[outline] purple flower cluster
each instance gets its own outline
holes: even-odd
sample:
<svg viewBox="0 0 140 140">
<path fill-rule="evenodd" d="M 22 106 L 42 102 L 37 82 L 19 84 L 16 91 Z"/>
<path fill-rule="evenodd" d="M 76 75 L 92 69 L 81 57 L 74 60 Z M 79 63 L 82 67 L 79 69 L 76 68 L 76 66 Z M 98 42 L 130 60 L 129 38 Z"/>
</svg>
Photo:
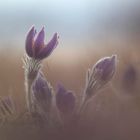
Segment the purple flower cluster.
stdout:
<svg viewBox="0 0 140 140">
<path fill-rule="evenodd" d="M 26 38 L 26 42 L 25 46 L 27 55 L 28 58 L 26 59 L 25 66 L 25 70 L 28 74 L 26 75 L 33 75 L 31 79 L 33 80 L 30 80 L 29 76 L 25 76 L 27 88 L 27 103 L 29 107 L 29 111 L 32 112 L 36 112 L 42 116 L 46 116 L 51 121 L 53 115 L 52 113 L 55 109 L 57 113 L 58 111 L 58 117 L 60 112 L 61 116 L 63 116 L 63 120 L 67 115 L 73 116 L 71 114 L 77 113 L 76 108 L 76 106 L 77 100 L 72 91 L 66 90 L 62 84 L 59 84 L 56 93 L 55 92 L 50 84 L 46 79 L 42 71 L 41 70 L 40 64 L 43 59 L 47 57 L 51 54 L 58 44 L 58 36 L 56 32 L 50 41 L 46 45 L 44 42 L 45 35 L 44 28 L 44 26 L 41 30 L 37 35 L 34 26 L 29 30 L 29 31 Z M 116 66 L 116 59 L 117 61 L 116 55 L 114 55 L 110 57 L 105 57 L 99 60 L 92 68 L 88 70 L 86 78 L 86 82 L 85 91 L 82 99 L 81 106 L 79 107 L 80 113 L 82 109 L 83 110 L 88 100 L 87 99 L 91 98 L 95 93 L 111 80 L 115 72 Z M 56 114 L 55 117 L 57 116 Z"/>
</svg>

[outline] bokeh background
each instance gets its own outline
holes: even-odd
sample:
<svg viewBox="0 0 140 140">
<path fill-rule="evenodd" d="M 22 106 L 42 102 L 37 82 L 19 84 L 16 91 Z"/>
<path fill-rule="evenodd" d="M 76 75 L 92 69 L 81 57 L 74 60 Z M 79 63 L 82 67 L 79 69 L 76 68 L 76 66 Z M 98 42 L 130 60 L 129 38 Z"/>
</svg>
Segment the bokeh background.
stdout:
<svg viewBox="0 0 140 140">
<path fill-rule="evenodd" d="M 22 1 L 14 0 L 7 0 L 3 1 L 0 1 L 0 96 L 12 95 L 15 101 L 18 106 L 18 110 L 22 110 L 25 106 L 24 73 L 22 66 L 22 59 L 25 52 L 24 47 L 26 34 L 29 28 L 34 24 L 38 31 L 45 25 L 46 37 L 47 42 L 52 36 L 54 32 L 58 32 L 60 37 L 58 46 L 51 56 L 45 60 L 43 70 L 47 78 L 52 84 L 55 90 L 57 82 L 62 82 L 69 90 L 74 90 L 76 94 L 80 94 L 84 88 L 85 80 L 85 75 L 87 68 L 92 67 L 95 62 L 102 57 L 117 54 L 118 58 L 116 74 L 110 84 L 104 90 L 99 92 L 90 106 L 90 113 L 87 112 L 88 120 L 92 119 L 97 126 L 97 134 L 100 130 L 103 136 L 111 132 L 112 135 L 120 136 L 125 136 L 125 138 L 139 139 L 140 123 L 140 53 L 140 1 L 136 0 L 58 0 L 26 0 Z M 107 126 L 113 129 L 106 129 Z M 115 128 L 116 124 L 120 124 Z M 118 122 L 114 124 L 115 120 Z"/>
</svg>

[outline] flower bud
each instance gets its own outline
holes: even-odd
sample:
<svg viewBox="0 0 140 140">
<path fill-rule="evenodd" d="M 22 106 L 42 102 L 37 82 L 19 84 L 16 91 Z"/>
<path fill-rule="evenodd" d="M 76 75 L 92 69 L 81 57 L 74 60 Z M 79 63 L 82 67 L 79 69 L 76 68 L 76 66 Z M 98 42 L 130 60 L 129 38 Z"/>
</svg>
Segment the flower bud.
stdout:
<svg viewBox="0 0 140 140">
<path fill-rule="evenodd" d="M 52 90 L 49 84 L 44 77 L 43 74 L 39 73 L 33 84 L 32 88 L 33 98 L 33 102 L 36 107 L 37 105 L 37 108 L 40 108 L 38 109 L 46 113 L 50 111 L 52 98 Z"/>
<path fill-rule="evenodd" d="M 113 77 L 116 67 L 116 55 L 112 55 L 114 56 L 108 57 L 103 58 L 98 61 L 97 62 L 93 67 L 93 69 L 98 73 L 96 74 L 100 74 L 100 80 L 104 81 L 108 81 Z"/>
<path fill-rule="evenodd" d="M 92 69 L 88 69 L 86 77 L 86 82 L 85 93 L 87 97 L 88 95 L 88 98 L 95 94 L 95 93 L 110 81 L 113 76 L 115 72 L 116 66 L 117 56 L 115 55 L 110 56 L 112 57 L 105 57 L 101 59 L 94 65 Z"/>
<path fill-rule="evenodd" d="M 75 95 L 74 97 L 73 92 L 69 91 L 68 91 L 64 88 L 62 84 L 60 84 L 59 83 L 58 88 L 56 95 L 56 103 L 57 107 L 61 113 L 66 114 L 72 113 L 74 111 L 75 105 Z"/>
</svg>

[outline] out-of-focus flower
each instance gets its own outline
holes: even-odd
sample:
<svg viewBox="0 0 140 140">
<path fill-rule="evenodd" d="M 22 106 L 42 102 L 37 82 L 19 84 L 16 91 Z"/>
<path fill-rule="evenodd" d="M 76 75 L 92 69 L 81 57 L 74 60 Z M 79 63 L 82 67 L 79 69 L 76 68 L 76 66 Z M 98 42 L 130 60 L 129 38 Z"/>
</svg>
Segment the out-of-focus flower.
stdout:
<svg viewBox="0 0 140 140">
<path fill-rule="evenodd" d="M 123 83 L 122 84 L 125 89 L 132 92 L 133 88 L 134 90 L 137 82 L 137 70 L 134 66 L 130 64 L 129 66 L 128 64 L 128 66 L 124 72 L 123 76 L 122 79 L 123 77 L 122 81 Z"/>
<path fill-rule="evenodd" d="M 109 82 L 113 76 L 115 72 L 116 66 L 117 56 L 115 55 L 110 56 L 112 57 L 105 57 L 101 59 L 98 61 L 97 62 L 92 68 L 87 71 L 86 80 L 86 86 L 85 88 L 86 96 L 90 97 L 91 96 L 95 94 L 97 90 L 101 89 L 101 88 Z"/>
<path fill-rule="evenodd" d="M 74 96 L 72 91 L 69 91 L 64 88 L 62 84 L 58 84 L 58 89 L 56 95 L 56 103 L 57 107 L 61 113 L 65 114 L 69 114 L 73 112 L 75 107 L 76 99 L 75 101 L 75 96 Z"/>
<path fill-rule="evenodd" d="M 32 88 L 33 100 L 33 106 L 34 104 L 36 108 L 37 106 L 37 110 L 38 108 L 40 112 L 39 113 L 41 112 L 42 114 L 42 112 L 46 114 L 50 111 L 51 107 L 52 97 L 52 89 L 50 85 L 47 81 L 42 73 L 39 73 L 33 84 Z"/>
<path fill-rule="evenodd" d="M 41 60 L 49 56 L 53 51 L 56 47 L 58 43 L 58 37 L 57 33 L 55 33 L 51 40 L 46 44 L 45 45 L 44 40 L 45 36 L 44 27 L 42 28 L 40 32 L 36 35 L 36 31 L 34 27 L 34 26 L 32 27 L 31 28 L 27 34 L 26 41 L 26 45 L 25 43 L 26 48 L 26 52 L 28 56 L 32 58 Z"/>
</svg>

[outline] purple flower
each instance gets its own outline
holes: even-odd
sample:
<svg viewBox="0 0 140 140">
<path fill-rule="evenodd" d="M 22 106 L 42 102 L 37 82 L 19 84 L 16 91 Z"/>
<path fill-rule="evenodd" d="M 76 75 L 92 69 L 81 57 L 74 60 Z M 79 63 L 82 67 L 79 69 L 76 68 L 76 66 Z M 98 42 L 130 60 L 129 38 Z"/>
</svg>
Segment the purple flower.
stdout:
<svg viewBox="0 0 140 140">
<path fill-rule="evenodd" d="M 27 34 L 25 46 L 26 46 L 26 52 L 28 56 L 32 58 L 41 60 L 49 56 L 53 51 L 56 47 L 58 43 L 58 37 L 57 33 L 55 33 L 51 40 L 46 44 L 45 45 L 44 40 L 45 36 L 44 27 L 42 28 L 40 32 L 36 35 L 36 31 L 34 27 L 34 26 L 32 27 L 31 28 Z"/>
<path fill-rule="evenodd" d="M 112 77 L 114 74 L 116 67 L 116 55 L 112 55 L 111 57 L 107 57 L 103 58 L 98 61 L 97 62 L 94 66 L 93 69 L 96 70 L 97 74 L 99 74 L 100 80 L 105 81 L 109 81 Z"/>
<path fill-rule="evenodd" d="M 105 57 L 101 59 L 98 61 L 97 62 L 92 68 L 93 69 L 88 69 L 86 77 L 86 84 L 85 88 L 86 100 L 90 98 L 91 96 L 95 95 L 96 92 L 104 86 L 110 81 L 114 74 L 116 69 L 116 65 L 117 57 L 116 55 L 112 55 L 111 57 Z"/>
<path fill-rule="evenodd" d="M 58 88 L 56 96 L 56 104 L 60 112 L 64 113 L 65 114 L 72 113 L 73 109 L 74 111 L 75 105 L 75 97 L 71 91 L 67 91 L 63 86 L 64 85 L 60 84 L 59 83 Z"/>
<path fill-rule="evenodd" d="M 137 84 L 138 76 L 137 70 L 134 66 L 130 64 L 129 66 L 128 64 L 128 66 L 124 72 L 122 82 L 123 80 L 123 85 L 125 89 L 131 91 L 131 93 L 134 88 L 135 90 L 135 85 Z"/>
<path fill-rule="evenodd" d="M 35 100 L 35 104 L 37 104 L 40 109 L 46 112 L 47 112 L 51 109 L 50 108 L 52 97 L 52 90 L 49 84 L 44 77 L 45 76 L 41 73 L 39 73 L 36 79 L 33 84 L 32 89 L 33 96 Z"/>
</svg>

